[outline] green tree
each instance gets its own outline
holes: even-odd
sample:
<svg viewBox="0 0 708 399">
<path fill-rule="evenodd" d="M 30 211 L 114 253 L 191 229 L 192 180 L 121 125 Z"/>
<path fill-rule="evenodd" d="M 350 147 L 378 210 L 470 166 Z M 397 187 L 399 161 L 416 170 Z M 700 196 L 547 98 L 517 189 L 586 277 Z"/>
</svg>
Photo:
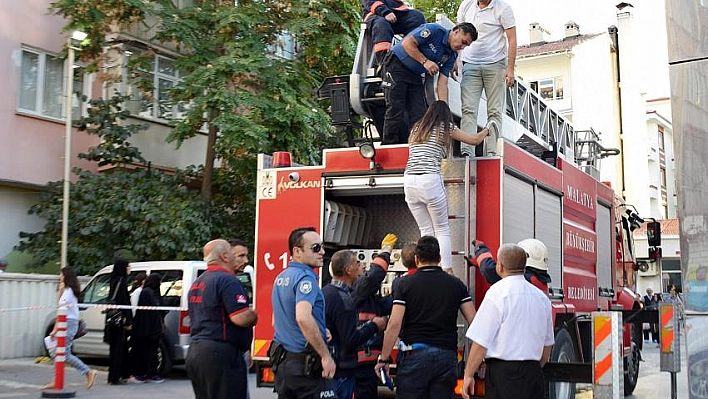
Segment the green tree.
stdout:
<svg viewBox="0 0 708 399">
<path fill-rule="evenodd" d="M 123 108 L 123 103 L 130 97 L 117 94 L 105 101 L 103 98 L 88 100 L 88 116 L 79 120 L 78 129 L 92 135 L 100 136 L 101 140 L 97 146 L 90 148 L 88 154 L 79 154 L 79 158 L 97 162 L 99 167 L 110 164 L 128 164 L 138 161 L 145 164 L 146 162 L 139 150 L 128 141 L 131 136 L 147 129 L 148 124 L 125 124 L 116 122 L 127 120 L 131 113 Z"/>
<path fill-rule="evenodd" d="M 427 21 L 431 21 L 434 22 L 436 14 L 445 14 L 452 22 L 456 22 L 457 11 L 462 0 L 414 0 L 413 3 L 414 7 L 420 11 L 425 15 Z"/>
<path fill-rule="evenodd" d="M 96 174 L 85 171 L 79 172 L 77 182 L 72 184 L 70 202 L 68 255 L 69 263 L 81 273 L 92 274 L 112 260 L 118 251 L 126 251 L 133 260 L 168 260 L 201 259 L 201 246 L 213 237 L 220 235 L 211 223 L 213 219 L 230 217 L 227 213 L 202 200 L 196 191 L 188 189 L 189 177 L 182 172 L 172 175 L 153 170 L 142 169 L 133 171 L 121 169 L 108 173 Z M 34 257 L 33 267 L 59 261 L 59 241 L 61 232 L 62 182 L 54 182 L 42 193 L 40 202 L 30 209 L 30 213 L 47 220 L 44 230 L 37 233 L 21 233 L 22 240 L 17 249 L 30 252 Z"/>
<path fill-rule="evenodd" d="M 78 29 L 92 32 L 91 39 L 85 44 L 82 59 L 100 64 L 104 53 L 97 48 L 96 43 L 107 44 L 104 34 L 156 17 L 154 41 L 172 44 L 181 51 L 175 62 L 183 79 L 171 92 L 171 100 L 187 104 L 183 118 L 172 121 L 174 129 L 170 137 L 177 145 L 194 136 L 206 125 L 208 130 L 208 142 L 203 172 L 202 195 L 206 200 L 212 197 L 214 159 L 223 159 L 222 167 L 228 168 L 246 161 L 252 162 L 256 153 L 289 150 L 297 162 L 309 164 L 319 161 L 319 152 L 332 132 L 327 114 L 311 94 L 323 76 L 349 69 L 355 47 L 356 29 L 359 19 L 359 1 L 311 0 L 239 0 L 235 6 L 233 0 L 194 0 L 192 6 L 177 9 L 171 1 L 111 0 L 108 8 L 105 0 L 59 0 L 52 3 L 51 11 L 67 18 L 66 30 Z M 294 37 L 298 50 L 293 60 L 288 60 L 274 56 L 288 37 Z M 253 197 L 255 176 L 251 176 L 249 183 Z"/>
<path fill-rule="evenodd" d="M 117 252 L 126 252 L 134 260 L 176 260 L 201 258 L 201 246 L 213 237 L 231 235 L 229 227 L 239 220 L 239 213 L 231 211 L 217 203 L 203 200 L 195 190 L 188 188 L 194 181 L 194 171 L 178 171 L 174 174 L 137 166 L 138 170 L 130 170 L 124 167 L 138 161 L 144 164 L 145 160 L 138 149 L 130 144 L 129 140 L 132 135 L 144 129 L 144 125 L 122 123 L 130 114 L 121 106 L 126 97 L 118 95 L 107 100 L 99 99 L 91 100 L 88 115 L 77 123 L 80 130 L 100 137 L 100 144 L 90 148 L 88 154 L 79 154 L 80 158 L 96 161 L 101 165 L 118 166 L 109 172 L 97 174 L 76 169 L 79 178 L 70 187 L 69 226 L 67 252 L 69 262 L 81 273 L 91 274 L 112 260 Z M 60 181 L 50 183 L 41 196 L 40 202 L 28 210 L 47 221 L 43 231 L 32 233 L 22 233 L 18 249 L 33 254 L 32 268 L 58 262 L 61 233 L 63 185 Z"/>
</svg>

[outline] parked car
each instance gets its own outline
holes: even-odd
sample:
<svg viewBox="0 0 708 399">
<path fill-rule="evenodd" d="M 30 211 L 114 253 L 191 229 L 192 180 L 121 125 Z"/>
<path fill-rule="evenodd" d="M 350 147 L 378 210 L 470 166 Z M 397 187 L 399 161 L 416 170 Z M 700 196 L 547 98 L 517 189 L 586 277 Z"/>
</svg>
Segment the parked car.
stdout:
<svg viewBox="0 0 708 399">
<path fill-rule="evenodd" d="M 169 311 L 165 317 L 165 332 L 158 351 L 159 364 L 158 369 L 160 375 L 167 375 L 174 364 L 181 364 L 185 361 L 190 341 L 190 325 L 187 311 L 189 286 L 207 269 L 204 261 L 154 261 L 131 263 L 127 283 L 129 290 L 135 276 L 141 272 L 148 274 L 158 273 L 162 276 L 160 291 L 164 306 L 179 307 L 180 310 Z M 103 333 L 105 317 L 101 308 L 91 307 L 81 310 L 80 314 L 87 324 L 87 334 L 74 342 L 73 352 L 79 356 L 107 358 L 109 354 L 109 345 L 103 342 Z M 110 274 L 112 270 L 112 264 L 99 270 L 81 292 L 79 300 L 80 304 L 104 304 L 108 302 Z M 251 297 L 252 295 L 252 274 L 243 272 L 238 278 Z M 55 318 L 53 315 L 45 324 L 45 336 L 53 329 Z"/>
</svg>

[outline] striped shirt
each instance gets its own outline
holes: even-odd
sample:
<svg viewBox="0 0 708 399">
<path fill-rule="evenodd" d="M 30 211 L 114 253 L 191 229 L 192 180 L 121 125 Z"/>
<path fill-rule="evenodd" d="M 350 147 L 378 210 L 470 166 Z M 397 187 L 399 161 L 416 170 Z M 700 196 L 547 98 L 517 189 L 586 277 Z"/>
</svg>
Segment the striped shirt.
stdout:
<svg viewBox="0 0 708 399">
<path fill-rule="evenodd" d="M 441 174 L 441 160 L 447 156 L 447 148 L 438 142 L 438 136 L 444 134 L 442 123 L 438 128 L 434 128 L 430 135 L 428 142 L 412 144 L 409 147 L 409 155 L 405 171 L 405 174 L 421 175 L 422 174 Z M 455 124 L 451 123 L 449 129 L 451 131 L 457 128 Z M 446 140 L 440 140 L 443 142 Z"/>
</svg>

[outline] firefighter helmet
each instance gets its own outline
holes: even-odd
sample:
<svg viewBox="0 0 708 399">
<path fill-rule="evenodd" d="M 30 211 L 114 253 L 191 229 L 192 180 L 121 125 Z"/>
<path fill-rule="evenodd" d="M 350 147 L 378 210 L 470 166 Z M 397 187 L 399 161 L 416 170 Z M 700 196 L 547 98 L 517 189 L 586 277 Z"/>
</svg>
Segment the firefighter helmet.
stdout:
<svg viewBox="0 0 708 399">
<path fill-rule="evenodd" d="M 525 250 L 527 257 L 526 266 L 534 267 L 534 268 L 546 271 L 548 270 L 548 251 L 546 246 L 540 241 L 536 239 L 526 239 L 519 242 L 518 245 Z"/>
</svg>

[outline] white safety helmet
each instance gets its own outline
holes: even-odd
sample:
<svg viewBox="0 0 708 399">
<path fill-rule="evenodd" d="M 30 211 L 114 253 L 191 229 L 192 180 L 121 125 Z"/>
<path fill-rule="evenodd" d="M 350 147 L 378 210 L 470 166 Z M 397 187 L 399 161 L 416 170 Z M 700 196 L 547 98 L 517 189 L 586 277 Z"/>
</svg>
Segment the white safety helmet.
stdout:
<svg viewBox="0 0 708 399">
<path fill-rule="evenodd" d="M 526 239 L 519 242 L 517 245 L 524 249 L 527 255 L 526 265 L 537 269 L 547 271 L 548 269 L 548 251 L 546 246 L 540 241 L 536 239 Z"/>
</svg>

